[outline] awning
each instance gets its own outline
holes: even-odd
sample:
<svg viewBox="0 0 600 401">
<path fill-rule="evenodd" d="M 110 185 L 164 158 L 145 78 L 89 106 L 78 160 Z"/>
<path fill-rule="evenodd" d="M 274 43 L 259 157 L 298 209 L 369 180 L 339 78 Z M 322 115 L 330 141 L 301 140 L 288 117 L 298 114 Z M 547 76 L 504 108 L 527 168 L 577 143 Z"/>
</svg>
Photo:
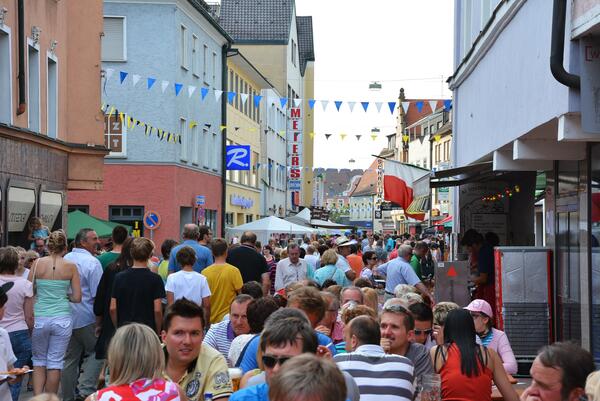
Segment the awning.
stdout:
<svg viewBox="0 0 600 401">
<path fill-rule="evenodd" d="M 466 166 L 432 172 L 430 178 L 430 187 L 435 188 L 457 186 L 468 183 L 486 176 L 493 174 L 492 167 L 493 162 L 489 161 L 490 162 L 485 162 L 468 165 Z"/>
<path fill-rule="evenodd" d="M 8 217 L 8 232 L 22 232 L 25 228 L 35 204 L 35 191 L 32 189 L 16 187 L 9 187 L 8 194 L 8 203 L 7 207 Z"/>
<path fill-rule="evenodd" d="M 445 225 L 447 223 L 451 223 L 452 221 L 452 216 L 450 215 L 438 221 L 436 221 L 434 225 Z"/>
<path fill-rule="evenodd" d="M 131 233 L 131 227 L 123 224 L 112 222 L 94 217 L 78 210 L 68 213 L 67 230 L 67 237 L 69 240 L 74 239 L 78 231 L 84 228 L 91 228 L 96 232 L 99 238 L 107 238 L 112 235 L 112 231 L 116 226 L 120 225 L 124 227 Z"/>
<path fill-rule="evenodd" d="M 42 220 L 45 225 L 52 229 L 61 209 L 62 209 L 63 199 L 62 193 L 56 192 L 42 191 L 40 198 L 40 216 Z"/>
<path fill-rule="evenodd" d="M 409 206 L 405 211 L 405 215 L 412 218 L 416 220 L 421 220 L 421 221 L 425 219 L 425 214 L 429 211 L 430 199 L 430 195 L 425 195 L 421 196 L 415 197 Z"/>
</svg>

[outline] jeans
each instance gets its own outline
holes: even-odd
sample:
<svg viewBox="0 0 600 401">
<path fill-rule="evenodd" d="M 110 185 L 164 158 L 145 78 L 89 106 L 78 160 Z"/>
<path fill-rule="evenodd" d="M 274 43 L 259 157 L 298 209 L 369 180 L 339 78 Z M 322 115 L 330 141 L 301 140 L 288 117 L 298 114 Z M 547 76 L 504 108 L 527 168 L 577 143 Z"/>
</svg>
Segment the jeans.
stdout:
<svg viewBox="0 0 600 401">
<path fill-rule="evenodd" d="M 31 358 L 32 352 L 32 345 L 28 330 L 18 330 L 20 331 L 9 332 L 9 336 L 13 352 L 18 360 L 14 363 L 14 367 L 20 368 L 27 364 Z M 20 382 L 13 384 L 9 384 L 12 398 L 13 401 L 18 401 L 22 382 Z"/>
<path fill-rule="evenodd" d="M 63 401 L 74 401 L 75 397 L 76 388 L 78 388 L 78 392 L 82 397 L 86 397 L 97 391 L 97 384 L 103 361 L 95 359 L 95 347 L 97 339 L 95 335 L 95 323 L 78 329 L 74 329 L 68 346 L 61 381 Z M 83 357 L 81 368 L 82 372 L 80 376 L 80 361 Z"/>
</svg>

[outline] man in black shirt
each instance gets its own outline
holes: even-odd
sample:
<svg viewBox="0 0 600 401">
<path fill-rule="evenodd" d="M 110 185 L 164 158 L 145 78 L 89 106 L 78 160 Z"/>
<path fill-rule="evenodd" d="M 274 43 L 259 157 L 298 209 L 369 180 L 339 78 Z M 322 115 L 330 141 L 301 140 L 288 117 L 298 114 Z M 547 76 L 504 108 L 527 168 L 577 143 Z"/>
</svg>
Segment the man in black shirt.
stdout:
<svg viewBox="0 0 600 401">
<path fill-rule="evenodd" d="M 131 253 L 134 263 L 132 267 L 115 275 L 111 298 L 110 309 L 111 320 L 116 328 L 134 322 L 144 324 L 156 330 L 157 334 L 161 333 L 162 315 L 162 299 L 166 296 L 162 279 L 158 274 L 152 272 L 148 267 L 148 261 L 152 255 L 154 244 L 149 240 L 143 237 L 133 239 L 131 247 Z"/>
<path fill-rule="evenodd" d="M 257 252 L 255 247 L 257 236 L 251 232 L 244 232 L 241 238 L 241 246 L 235 248 L 229 251 L 226 262 L 238 268 L 239 269 L 244 283 L 251 281 L 256 281 L 262 283 L 263 294 L 268 294 L 270 287 L 269 269 L 265 258 L 261 254 Z"/>
</svg>

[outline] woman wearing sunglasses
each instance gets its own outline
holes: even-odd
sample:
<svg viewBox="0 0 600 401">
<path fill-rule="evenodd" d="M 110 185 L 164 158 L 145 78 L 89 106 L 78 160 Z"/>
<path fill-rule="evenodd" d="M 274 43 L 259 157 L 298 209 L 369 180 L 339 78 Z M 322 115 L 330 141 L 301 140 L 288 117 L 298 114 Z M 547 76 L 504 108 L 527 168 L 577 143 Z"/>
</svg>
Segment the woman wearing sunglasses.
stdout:
<svg viewBox="0 0 600 401">
<path fill-rule="evenodd" d="M 374 251 L 367 251 L 363 253 L 362 258 L 364 265 L 360 274 L 360 277 L 369 278 L 367 279 L 373 280 L 373 271 L 377 263 L 377 257 Z"/>
</svg>

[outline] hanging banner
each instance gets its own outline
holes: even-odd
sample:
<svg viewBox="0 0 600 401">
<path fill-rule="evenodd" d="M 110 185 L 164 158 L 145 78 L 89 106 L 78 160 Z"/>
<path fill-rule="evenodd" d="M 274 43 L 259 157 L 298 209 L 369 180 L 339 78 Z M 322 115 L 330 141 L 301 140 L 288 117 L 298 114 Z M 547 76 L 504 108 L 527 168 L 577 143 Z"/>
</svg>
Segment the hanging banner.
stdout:
<svg viewBox="0 0 600 401">
<path fill-rule="evenodd" d="M 302 163 L 302 150 L 303 130 L 302 109 L 300 108 L 289 108 L 288 131 L 288 142 L 290 147 L 288 152 L 289 156 L 288 165 L 289 170 L 288 181 L 288 188 L 291 193 L 291 198 L 294 206 L 298 205 L 296 202 L 299 198 L 301 186 L 302 171 L 301 167 Z"/>
</svg>

